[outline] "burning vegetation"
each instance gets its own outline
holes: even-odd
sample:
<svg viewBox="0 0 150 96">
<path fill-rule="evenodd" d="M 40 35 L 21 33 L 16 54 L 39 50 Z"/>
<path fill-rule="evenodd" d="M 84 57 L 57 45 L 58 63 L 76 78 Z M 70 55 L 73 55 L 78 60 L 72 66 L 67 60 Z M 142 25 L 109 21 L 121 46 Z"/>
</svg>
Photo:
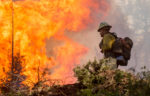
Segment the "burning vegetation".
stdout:
<svg viewBox="0 0 150 96">
<path fill-rule="evenodd" d="M 149 72 L 142 72 L 142 75 L 138 75 L 136 76 L 130 73 L 121 71 L 117 69 L 115 70 L 111 70 L 107 67 L 102 68 L 102 65 L 106 63 L 103 59 L 99 62 L 96 61 L 92 62 L 88 62 L 85 66 L 73 68 L 78 64 L 80 64 L 80 59 L 87 53 L 89 49 L 78 42 L 73 41 L 71 38 L 66 35 L 69 32 L 79 32 L 87 27 L 89 23 L 93 23 L 94 19 L 91 12 L 98 12 L 101 17 L 106 16 L 109 10 L 109 3 L 105 0 L 11 0 L 0 0 L 0 63 L 0 95 L 3 96 L 101 96 L 99 95 L 108 96 L 149 96 L 150 84 L 150 77 Z M 49 57 L 46 53 L 46 40 L 51 38 L 51 42 L 48 42 L 50 48 L 52 52 Z M 61 42 L 60 46 L 55 46 L 54 42 Z M 73 74 L 78 78 L 76 79 Z"/>
<path fill-rule="evenodd" d="M 93 22 L 93 18 L 91 16 L 93 10 L 97 11 L 102 13 L 100 14 L 106 15 L 109 8 L 109 4 L 104 0 L 45 0 L 0 0 L 0 47 L 0 63 L 1 61 L 0 70 L 0 77 L 2 86 L 5 90 L 5 87 L 15 85 L 16 87 L 27 86 L 31 89 L 34 85 L 43 80 L 47 81 L 52 80 L 58 80 L 63 82 L 58 84 L 71 84 L 77 81 L 74 77 L 72 69 L 74 68 L 74 64 L 79 64 L 82 56 L 88 52 L 88 48 L 74 41 L 63 33 L 67 30 L 67 32 L 77 32 L 82 30 L 86 28 L 88 24 Z M 52 50 L 55 55 L 50 57 L 46 56 L 46 40 L 53 37 L 52 42 L 47 43 L 50 45 L 55 41 L 60 41 L 64 43 L 59 46 L 55 46 Z M 4 91 L 9 90 L 8 88 Z"/>
</svg>

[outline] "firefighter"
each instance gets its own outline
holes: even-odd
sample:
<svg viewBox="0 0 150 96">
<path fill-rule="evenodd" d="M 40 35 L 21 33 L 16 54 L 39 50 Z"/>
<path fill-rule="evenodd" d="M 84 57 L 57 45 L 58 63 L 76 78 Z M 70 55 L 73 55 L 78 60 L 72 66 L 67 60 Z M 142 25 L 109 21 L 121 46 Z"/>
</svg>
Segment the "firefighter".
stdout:
<svg viewBox="0 0 150 96">
<path fill-rule="evenodd" d="M 98 29 L 98 33 L 99 31 L 101 38 L 102 36 L 102 39 L 99 45 L 100 48 L 102 53 L 104 54 L 104 60 L 108 63 L 104 65 L 107 66 L 108 66 L 112 68 L 113 69 L 118 68 L 118 63 L 125 63 L 125 60 L 122 54 L 123 52 L 122 47 L 121 49 L 122 45 L 120 43 L 117 43 L 117 48 L 116 45 L 114 47 L 114 43 L 116 43 L 117 39 L 118 41 L 118 42 L 122 40 L 119 40 L 118 39 L 117 35 L 114 33 L 110 32 L 110 30 L 112 27 L 112 26 L 105 22 L 101 22 L 103 23 L 100 23 L 100 25 Z"/>
</svg>

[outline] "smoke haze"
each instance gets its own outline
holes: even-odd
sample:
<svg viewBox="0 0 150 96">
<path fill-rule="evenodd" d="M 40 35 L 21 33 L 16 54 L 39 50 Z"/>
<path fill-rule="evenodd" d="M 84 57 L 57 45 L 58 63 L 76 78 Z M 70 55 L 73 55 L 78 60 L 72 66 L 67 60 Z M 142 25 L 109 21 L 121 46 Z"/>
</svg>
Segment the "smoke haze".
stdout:
<svg viewBox="0 0 150 96">
<path fill-rule="evenodd" d="M 127 36 L 131 37 L 134 43 L 134 46 L 133 46 L 131 59 L 128 66 L 125 68 L 134 68 L 137 72 L 142 68 L 140 67 L 146 66 L 147 69 L 150 69 L 149 60 L 150 62 L 150 54 L 149 56 L 150 50 L 149 52 L 150 46 L 150 42 L 149 44 L 150 36 L 150 27 L 149 29 L 150 23 L 150 15 L 149 11 L 150 7 L 150 0 L 123 0 L 112 0 L 112 2 L 115 2 L 111 5 L 115 8 L 114 9 L 111 14 L 108 18 L 113 25 L 116 32 L 119 32 L 119 36 L 120 35 L 124 37 Z M 113 17 L 113 22 L 111 18 L 111 17 Z M 118 16 L 115 15 L 118 14 Z"/>
<path fill-rule="evenodd" d="M 89 51 L 81 61 L 81 65 L 84 64 L 90 60 L 93 60 L 94 58 L 99 59 L 103 57 L 103 56 L 100 52 L 98 45 L 101 39 L 97 31 L 98 26 L 101 21 L 106 21 L 113 26 L 111 30 L 111 32 L 115 32 L 117 33 L 119 37 L 129 37 L 133 40 L 134 44 L 132 51 L 131 58 L 128 64 L 128 66 L 124 67 L 119 67 L 119 68 L 128 70 L 128 69 L 132 68 L 135 69 L 136 72 L 140 71 L 141 67 L 146 66 L 147 69 L 150 69 L 150 65 L 148 64 L 150 60 L 150 50 L 149 52 L 150 46 L 149 40 L 150 34 L 150 15 L 149 11 L 150 7 L 150 0 L 125 0 L 109 0 L 110 8 L 109 13 L 102 18 L 101 17 L 100 13 L 91 14 L 95 17 L 95 21 L 93 23 L 89 24 L 88 28 L 84 30 L 82 30 L 81 34 L 80 32 L 75 35 L 72 35 L 72 33 L 68 34 L 67 35 L 71 37 L 74 40 L 78 42 L 79 42 L 89 48 Z"/>
</svg>

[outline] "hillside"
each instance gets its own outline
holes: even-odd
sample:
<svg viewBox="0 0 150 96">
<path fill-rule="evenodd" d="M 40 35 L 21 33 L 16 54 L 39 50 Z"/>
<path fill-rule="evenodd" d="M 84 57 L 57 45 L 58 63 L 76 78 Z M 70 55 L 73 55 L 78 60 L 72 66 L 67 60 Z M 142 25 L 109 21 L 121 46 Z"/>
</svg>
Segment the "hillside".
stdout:
<svg viewBox="0 0 150 96">
<path fill-rule="evenodd" d="M 102 59 L 103 60 L 97 61 L 89 62 L 83 66 L 78 66 L 75 68 L 74 69 L 75 77 L 77 77 L 78 81 L 78 82 L 74 84 L 64 85 L 54 84 L 51 86 L 46 85 L 45 82 L 37 82 L 32 89 L 28 90 L 28 91 L 24 89 L 26 91 L 19 90 L 15 91 L 9 90 L 3 90 L 5 89 L 9 89 L 5 87 L 1 87 L 1 91 L 2 95 L 0 96 L 150 96 L 150 77 L 149 72 L 146 72 L 144 71 L 136 75 L 130 74 L 132 73 L 122 71 L 118 69 L 112 69 L 108 66 L 104 67 L 102 67 L 103 64 L 104 66 L 106 62 Z"/>
</svg>

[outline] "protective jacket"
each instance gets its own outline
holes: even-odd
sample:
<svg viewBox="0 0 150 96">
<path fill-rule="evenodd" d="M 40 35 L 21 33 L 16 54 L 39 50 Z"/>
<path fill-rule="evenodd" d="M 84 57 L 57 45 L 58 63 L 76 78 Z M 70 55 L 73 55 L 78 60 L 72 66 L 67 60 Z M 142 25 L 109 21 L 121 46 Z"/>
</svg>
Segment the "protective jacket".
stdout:
<svg viewBox="0 0 150 96">
<path fill-rule="evenodd" d="M 115 42 L 116 38 L 113 34 L 112 36 L 112 33 L 108 33 L 106 34 L 105 34 L 102 40 L 99 45 L 99 46 L 102 51 L 103 54 L 104 52 L 104 57 L 106 58 L 110 57 L 114 57 L 115 59 L 115 55 L 112 51 L 113 43 Z"/>
</svg>

